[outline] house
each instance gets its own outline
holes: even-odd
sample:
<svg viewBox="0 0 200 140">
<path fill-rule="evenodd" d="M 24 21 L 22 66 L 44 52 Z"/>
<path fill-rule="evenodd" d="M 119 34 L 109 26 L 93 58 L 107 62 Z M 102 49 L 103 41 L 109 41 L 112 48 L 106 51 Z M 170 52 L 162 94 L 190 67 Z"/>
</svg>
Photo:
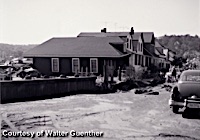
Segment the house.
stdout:
<svg viewBox="0 0 200 140">
<path fill-rule="evenodd" d="M 129 65 L 135 67 L 136 71 L 138 69 L 139 71 L 139 67 L 149 67 L 152 65 L 158 65 L 159 67 L 159 61 L 165 61 L 161 58 L 159 56 L 163 56 L 164 54 L 158 55 L 160 54 L 156 54 L 155 44 L 155 40 L 154 33 L 152 32 L 134 32 L 133 26 L 130 31 L 131 32 L 107 32 L 106 28 L 102 29 L 101 32 L 84 32 L 80 33 L 77 37 L 120 37 L 123 41 L 124 39 L 124 50 L 127 52 L 132 54 L 129 58 Z"/>
<path fill-rule="evenodd" d="M 155 55 L 154 50 L 154 46 L 152 45 L 154 41 L 154 36 L 152 32 L 134 32 L 133 27 L 127 37 L 127 47 L 126 47 L 128 51 L 132 52 L 132 54 L 130 58 L 129 64 L 136 68 L 136 72 L 141 66 L 144 67 L 150 67 L 151 65 L 154 61 Z"/>
<path fill-rule="evenodd" d="M 78 72 L 86 71 L 97 75 L 99 74 L 103 74 L 104 69 L 103 66 L 105 65 L 114 67 L 115 71 L 119 67 L 133 66 L 137 72 L 141 66 L 147 68 L 153 65 L 161 68 L 167 66 L 166 64 L 169 57 L 171 57 L 169 49 L 166 56 L 166 48 L 159 44 L 155 38 L 153 32 L 134 32 L 134 28 L 131 28 L 130 32 L 107 32 L 105 28 L 98 32 L 86 32 L 80 33 L 77 37 L 65 38 L 53 38 L 47 41 L 28 51 L 23 56 L 27 58 L 32 58 L 34 67 L 41 72 L 46 75 L 58 75 L 62 74 L 69 75 L 73 75 Z"/>
<path fill-rule="evenodd" d="M 161 68 L 169 69 L 170 67 L 170 61 L 169 61 L 167 56 L 164 52 L 164 51 L 166 48 L 162 45 L 160 43 L 156 38 L 155 43 L 155 47 L 156 53 L 159 57 L 159 65 L 157 65 Z"/>
<path fill-rule="evenodd" d="M 176 55 L 176 52 L 173 51 L 167 48 L 164 49 L 164 53 L 167 57 L 167 58 L 171 63 L 173 61 Z"/>
<path fill-rule="evenodd" d="M 78 72 L 83 71 L 87 71 L 94 74 L 98 75 L 99 74 L 103 74 L 103 65 L 113 66 L 116 70 L 119 66 L 123 67 L 128 65 L 128 60 L 131 55 L 123 50 L 124 41 L 119 37 L 87 37 L 83 37 L 61 38 L 52 38 L 30 50 L 24 53 L 24 57 L 28 58 L 32 58 L 34 67 L 42 73 L 46 75 L 58 75 L 62 74 L 67 75 L 73 75 Z"/>
<path fill-rule="evenodd" d="M 171 61 L 172 63 L 174 59 L 176 54 L 175 52 L 168 48 L 167 48 L 161 44 L 160 43 L 157 39 L 155 42 L 156 42 L 155 45 L 156 49 L 161 53 L 164 54 L 165 57 L 163 58 L 165 58 L 164 65 L 165 68 L 170 68 L 171 66 Z"/>
<path fill-rule="evenodd" d="M 130 31 L 131 32 L 107 32 L 107 28 L 102 29 L 101 32 L 84 32 L 80 33 L 77 37 L 120 37 L 124 42 L 124 51 L 125 51 L 132 54 L 129 58 L 129 65 L 135 67 L 136 71 L 138 68 L 138 71 L 140 66 L 145 67 L 147 68 L 152 66 L 152 65 L 156 66 L 160 68 L 169 68 L 170 66 L 171 60 L 172 62 L 175 55 L 175 53 L 162 45 L 161 45 L 155 37 L 153 32 L 135 32 L 133 28 L 133 26 Z"/>
</svg>

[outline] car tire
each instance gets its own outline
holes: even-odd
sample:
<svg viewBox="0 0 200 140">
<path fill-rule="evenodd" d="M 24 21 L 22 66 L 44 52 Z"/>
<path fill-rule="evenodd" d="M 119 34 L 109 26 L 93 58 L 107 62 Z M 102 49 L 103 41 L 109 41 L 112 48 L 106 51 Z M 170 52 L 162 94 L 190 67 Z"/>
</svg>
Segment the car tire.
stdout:
<svg viewBox="0 0 200 140">
<path fill-rule="evenodd" d="M 172 112 L 176 114 L 178 113 L 179 109 L 179 107 L 175 106 L 172 107 Z"/>
<path fill-rule="evenodd" d="M 183 113 L 182 116 L 184 118 L 189 118 L 190 116 L 190 112 L 189 108 L 186 108 Z"/>
<path fill-rule="evenodd" d="M 178 91 L 178 87 L 174 87 L 172 91 L 171 98 L 172 100 L 179 101 L 180 99 L 180 92 Z"/>
</svg>

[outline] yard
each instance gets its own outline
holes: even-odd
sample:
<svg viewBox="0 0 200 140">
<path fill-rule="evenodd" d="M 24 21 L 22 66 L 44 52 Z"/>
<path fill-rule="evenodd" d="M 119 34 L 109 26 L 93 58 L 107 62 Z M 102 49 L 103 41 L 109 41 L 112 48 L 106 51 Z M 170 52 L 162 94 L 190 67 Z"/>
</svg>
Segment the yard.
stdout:
<svg viewBox="0 0 200 140">
<path fill-rule="evenodd" d="M 69 131 L 84 132 L 102 132 L 103 136 L 99 139 L 111 139 L 115 140 L 120 139 L 126 139 L 130 140 L 134 139 L 139 140 L 147 140 L 151 139 L 160 140 L 164 139 L 169 140 L 179 140 L 183 139 L 188 140 L 195 140 L 200 139 L 200 119 L 198 118 L 191 119 L 183 118 L 181 114 L 173 114 L 168 105 L 168 101 L 170 94 L 167 90 L 160 85 L 152 88 L 152 90 L 159 92 L 159 95 L 136 94 L 134 89 L 128 92 L 118 92 L 110 94 L 86 94 L 69 96 L 58 98 L 34 101 L 5 104 L 1 104 L 1 116 L 2 118 L 1 131 L 7 130 L 16 131 L 35 132 L 40 132 L 43 130 L 50 130 L 64 132 L 69 132 L 65 137 L 54 137 L 51 139 L 75 139 Z M 46 135 L 39 138 L 36 135 L 34 139 L 47 139 Z M 85 139 L 98 139 L 94 137 L 85 137 Z M 23 139 L 23 137 L 18 137 L 18 139 Z M 80 137 L 76 138 L 80 140 Z"/>
</svg>

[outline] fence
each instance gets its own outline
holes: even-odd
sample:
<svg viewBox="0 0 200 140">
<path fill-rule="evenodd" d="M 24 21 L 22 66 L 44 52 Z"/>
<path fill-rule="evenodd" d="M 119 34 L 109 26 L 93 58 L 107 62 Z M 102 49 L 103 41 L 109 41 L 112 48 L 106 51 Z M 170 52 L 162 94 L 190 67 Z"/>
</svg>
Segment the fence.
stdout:
<svg viewBox="0 0 200 140">
<path fill-rule="evenodd" d="M 1 102 L 11 101 L 14 100 L 23 99 L 24 101 L 29 98 L 48 96 L 64 95 L 70 95 L 71 92 L 91 91 L 93 91 L 96 89 L 95 83 L 96 77 L 78 77 L 76 78 L 70 78 L 50 79 L 45 79 L 16 81 L 0 81 L 0 86 Z"/>
</svg>

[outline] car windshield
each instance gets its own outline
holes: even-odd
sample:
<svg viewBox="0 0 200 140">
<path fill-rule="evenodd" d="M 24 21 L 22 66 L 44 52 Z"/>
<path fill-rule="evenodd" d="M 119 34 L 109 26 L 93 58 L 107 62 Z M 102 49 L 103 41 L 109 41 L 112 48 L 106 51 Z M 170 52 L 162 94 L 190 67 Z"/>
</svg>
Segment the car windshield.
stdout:
<svg viewBox="0 0 200 140">
<path fill-rule="evenodd" d="M 200 82 L 200 74 L 198 73 L 190 73 L 192 74 L 183 75 L 181 78 L 182 81 L 196 81 Z"/>
</svg>

